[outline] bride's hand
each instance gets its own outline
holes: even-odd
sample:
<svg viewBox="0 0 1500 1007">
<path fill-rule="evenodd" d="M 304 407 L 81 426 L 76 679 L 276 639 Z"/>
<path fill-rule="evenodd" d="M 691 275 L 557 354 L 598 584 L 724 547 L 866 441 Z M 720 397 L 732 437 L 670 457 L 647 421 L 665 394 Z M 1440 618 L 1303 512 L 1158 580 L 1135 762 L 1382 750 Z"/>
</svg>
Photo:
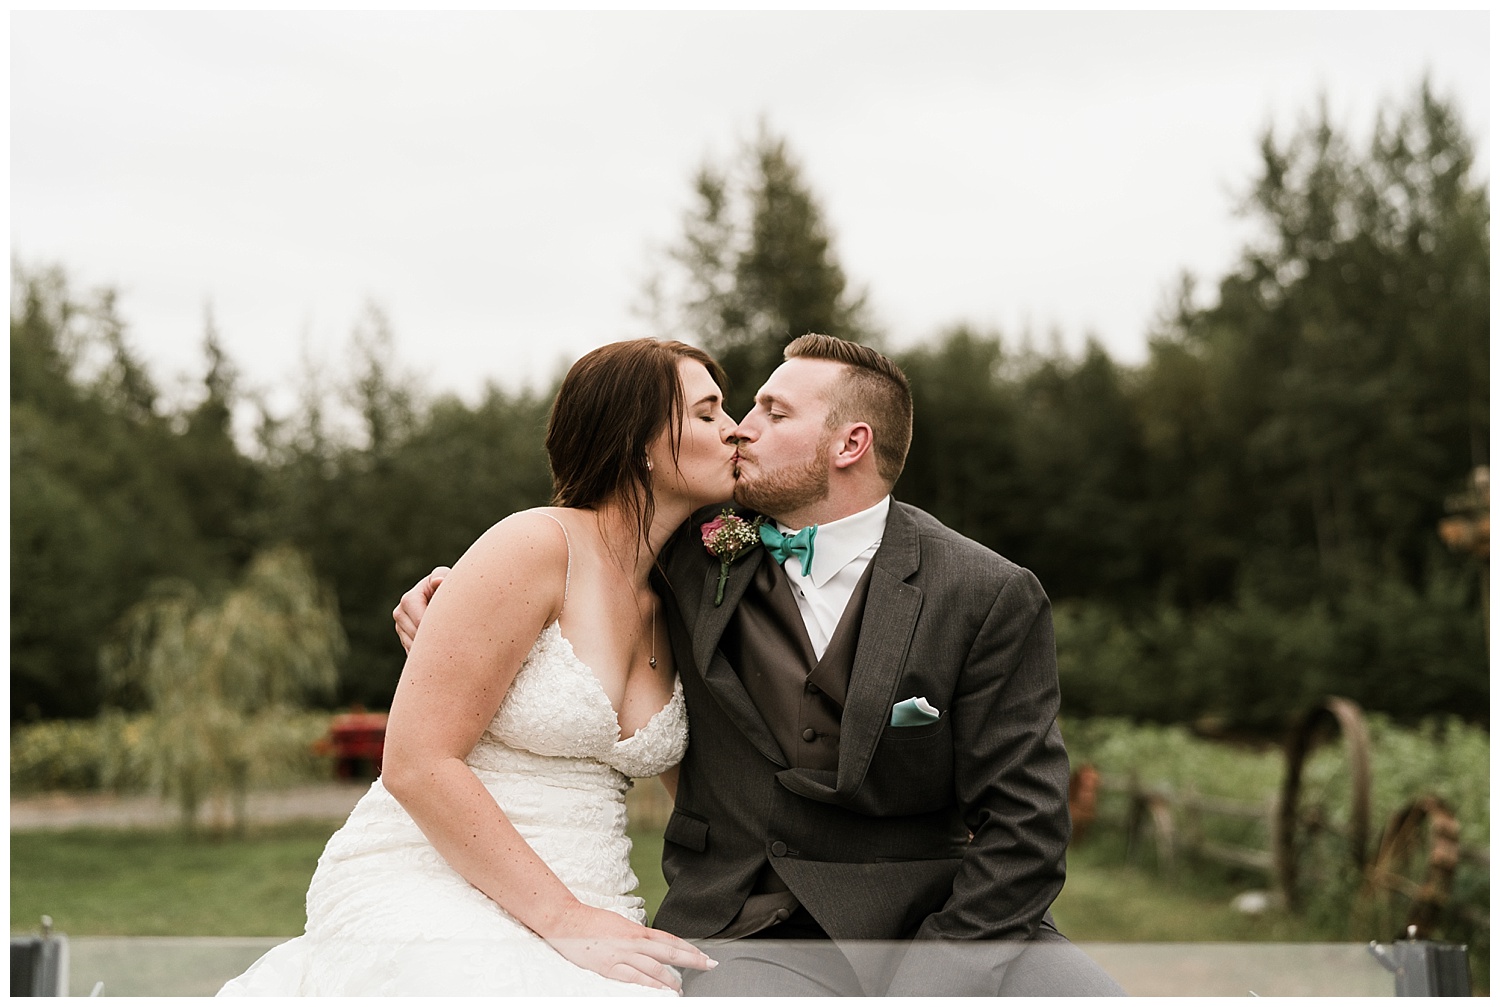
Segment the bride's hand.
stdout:
<svg viewBox="0 0 1500 1007">
<path fill-rule="evenodd" d="M 671 934 L 639 925 L 613 912 L 579 904 L 541 936 L 564 957 L 578 965 L 608 978 L 681 993 L 681 979 L 670 966 L 707 970 L 718 964 L 686 941 Z"/>
</svg>

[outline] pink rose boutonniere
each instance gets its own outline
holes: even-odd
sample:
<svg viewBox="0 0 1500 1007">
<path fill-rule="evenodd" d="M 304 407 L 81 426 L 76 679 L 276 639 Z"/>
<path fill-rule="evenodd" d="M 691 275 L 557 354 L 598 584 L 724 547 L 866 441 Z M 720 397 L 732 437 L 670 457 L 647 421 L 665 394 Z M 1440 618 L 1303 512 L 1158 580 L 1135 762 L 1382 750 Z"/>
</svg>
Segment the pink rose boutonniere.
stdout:
<svg viewBox="0 0 1500 1007">
<path fill-rule="evenodd" d="M 760 544 L 759 527 L 763 519 L 758 517 L 748 522 L 726 508 L 718 517 L 702 526 L 701 530 L 703 543 L 710 554 L 719 559 L 721 564 L 714 604 L 721 605 L 731 564 L 748 550 Z"/>
</svg>

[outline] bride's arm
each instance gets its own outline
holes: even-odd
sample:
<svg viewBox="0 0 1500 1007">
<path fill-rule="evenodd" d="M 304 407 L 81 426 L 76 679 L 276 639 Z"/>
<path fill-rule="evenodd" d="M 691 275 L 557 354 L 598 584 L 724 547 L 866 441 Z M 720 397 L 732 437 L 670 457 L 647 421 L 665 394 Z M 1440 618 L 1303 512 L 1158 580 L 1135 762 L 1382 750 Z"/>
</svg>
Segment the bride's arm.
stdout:
<svg viewBox="0 0 1500 1007">
<path fill-rule="evenodd" d="M 517 831 L 464 761 L 495 714 L 535 639 L 561 608 L 567 567 L 566 543 L 551 519 L 518 515 L 496 525 L 476 542 L 454 568 L 426 613 L 392 701 L 381 777 L 387 790 L 401 803 L 431 843 L 460 875 L 576 963 L 609 977 L 662 988 L 678 989 L 678 979 L 661 963 L 705 969 L 710 961 L 685 941 L 579 902 Z"/>
</svg>

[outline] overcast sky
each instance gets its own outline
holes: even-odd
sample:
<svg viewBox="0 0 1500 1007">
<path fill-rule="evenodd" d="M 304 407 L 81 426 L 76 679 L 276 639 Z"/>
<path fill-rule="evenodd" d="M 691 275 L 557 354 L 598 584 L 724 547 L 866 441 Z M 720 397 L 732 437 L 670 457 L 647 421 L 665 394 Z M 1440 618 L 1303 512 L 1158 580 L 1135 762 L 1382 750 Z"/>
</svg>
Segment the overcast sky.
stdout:
<svg viewBox="0 0 1500 1007">
<path fill-rule="evenodd" d="M 861 13 L 453 14 L 11 13 L 11 249 L 25 265 L 61 264 L 81 286 L 114 285 L 133 340 L 163 384 L 200 369 L 206 307 L 251 386 L 285 390 L 305 358 L 335 366 L 365 303 L 377 303 L 392 322 L 401 363 L 434 390 L 473 396 L 485 382 L 545 384 L 563 362 L 600 343 L 647 332 L 630 310 L 663 247 L 678 236 L 697 165 L 730 159 L 763 118 L 788 140 L 833 229 L 836 253 L 896 346 L 911 345 L 958 321 L 1016 336 L 1059 331 L 1070 348 L 1092 333 L 1121 361 L 1143 360 L 1149 322 L 1184 268 L 1211 282 L 1231 265 L 1249 232 L 1232 211 L 1256 170 L 1259 134 L 1272 125 L 1284 136 L 1326 96 L 1333 118 L 1364 138 L 1380 105 L 1410 100 L 1424 74 L 1457 103 L 1489 173 L 1489 13 L 1192 14 Z"/>
</svg>

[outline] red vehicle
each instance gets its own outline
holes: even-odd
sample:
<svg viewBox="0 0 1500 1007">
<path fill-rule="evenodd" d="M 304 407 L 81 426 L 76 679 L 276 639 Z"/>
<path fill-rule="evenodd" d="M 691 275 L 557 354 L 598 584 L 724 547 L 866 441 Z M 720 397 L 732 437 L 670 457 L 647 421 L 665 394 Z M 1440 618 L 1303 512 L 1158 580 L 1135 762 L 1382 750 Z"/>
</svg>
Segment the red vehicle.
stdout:
<svg viewBox="0 0 1500 1007">
<path fill-rule="evenodd" d="M 320 754 L 330 754 L 334 757 L 336 774 L 340 779 L 373 778 L 380 773 L 387 720 L 386 713 L 370 712 L 357 708 L 346 713 L 336 714 L 330 721 L 329 736 L 317 742 L 316 749 Z"/>
</svg>

